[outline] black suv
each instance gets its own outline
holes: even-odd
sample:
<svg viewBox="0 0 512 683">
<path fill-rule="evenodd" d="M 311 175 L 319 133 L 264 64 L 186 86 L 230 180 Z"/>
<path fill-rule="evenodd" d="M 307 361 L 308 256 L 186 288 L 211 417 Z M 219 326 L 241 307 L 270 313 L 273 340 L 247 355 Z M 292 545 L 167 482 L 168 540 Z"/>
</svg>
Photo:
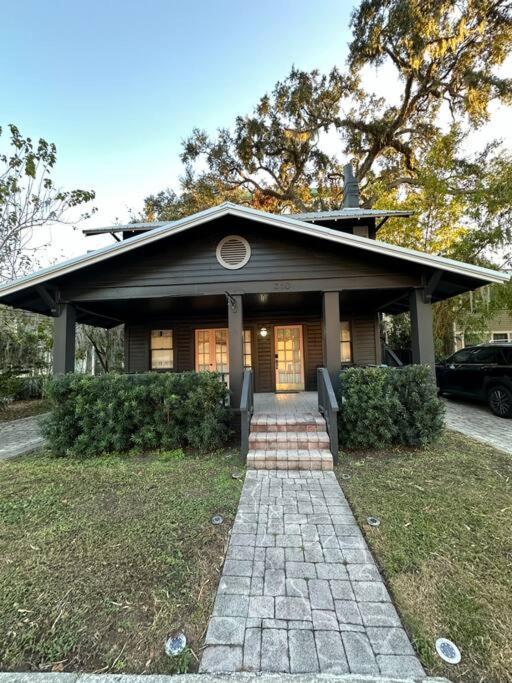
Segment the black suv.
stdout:
<svg viewBox="0 0 512 683">
<path fill-rule="evenodd" d="M 512 343 L 492 343 L 468 347 L 453 354 L 442 363 L 436 365 L 436 374 L 440 393 L 444 395 L 459 395 L 487 401 L 493 413 L 499 417 L 508 418 L 512 417 Z"/>
</svg>

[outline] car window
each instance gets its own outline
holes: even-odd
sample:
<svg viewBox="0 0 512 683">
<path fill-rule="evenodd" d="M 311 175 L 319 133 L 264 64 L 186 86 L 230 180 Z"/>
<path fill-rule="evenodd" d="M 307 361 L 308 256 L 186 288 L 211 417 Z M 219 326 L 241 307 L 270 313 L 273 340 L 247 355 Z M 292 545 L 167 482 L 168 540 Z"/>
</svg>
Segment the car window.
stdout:
<svg viewBox="0 0 512 683">
<path fill-rule="evenodd" d="M 505 364 L 510 365 L 512 365 L 512 347 L 503 347 L 501 350 L 503 354 Z"/>
<path fill-rule="evenodd" d="M 452 356 L 448 359 L 450 363 L 466 363 L 470 357 L 473 351 L 472 347 L 457 352 Z"/>
<path fill-rule="evenodd" d="M 467 362 L 471 364 L 496 363 L 501 362 L 500 351 L 498 348 L 484 347 L 480 347 L 482 348 L 475 349 L 469 358 Z"/>
</svg>

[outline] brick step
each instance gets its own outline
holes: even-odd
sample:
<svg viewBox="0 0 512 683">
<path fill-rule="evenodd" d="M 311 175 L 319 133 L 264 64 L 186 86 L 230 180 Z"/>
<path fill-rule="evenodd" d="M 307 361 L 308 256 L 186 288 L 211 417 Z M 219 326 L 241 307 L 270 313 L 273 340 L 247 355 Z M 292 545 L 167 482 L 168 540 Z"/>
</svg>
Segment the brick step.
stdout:
<svg viewBox="0 0 512 683">
<path fill-rule="evenodd" d="M 333 470 L 333 461 L 331 452 L 327 449 L 322 449 L 313 450 L 299 449 L 250 449 L 247 456 L 247 468 L 252 469 L 313 470 Z"/>
<path fill-rule="evenodd" d="M 286 432 L 325 431 L 326 427 L 325 420 L 320 414 L 286 415 L 276 415 L 261 413 L 255 413 L 252 418 L 251 423 L 251 432 Z"/>
<path fill-rule="evenodd" d="M 294 432 L 254 432 L 251 430 L 249 437 L 249 448 L 263 450 L 286 450 L 290 449 L 294 450 L 299 449 L 311 450 L 326 449 L 329 445 L 329 437 L 326 431 Z"/>
</svg>

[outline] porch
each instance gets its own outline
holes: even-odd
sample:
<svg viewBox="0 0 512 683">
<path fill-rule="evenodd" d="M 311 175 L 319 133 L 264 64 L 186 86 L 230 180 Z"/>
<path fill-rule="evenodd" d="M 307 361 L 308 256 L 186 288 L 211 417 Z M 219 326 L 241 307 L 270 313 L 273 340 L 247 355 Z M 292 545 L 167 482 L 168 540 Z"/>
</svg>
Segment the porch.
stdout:
<svg viewBox="0 0 512 683">
<path fill-rule="evenodd" d="M 74 339 L 76 322 L 90 322 L 93 310 L 96 324 L 104 320 L 105 327 L 124 322 L 125 336 L 125 371 L 129 373 L 149 372 L 215 371 L 224 375 L 230 388 L 232 409 L 239 409 L 243 369 L 253 369 L 254 391 L 259 394 L 278 392 L 314 392 L 317 388 L 317 368 L 326 367 L 332 380 L 343 365 L 379 365 L 382 361 L 379 327 L 379 312 L 389 309 L 386 303 L 397 296 L 397 291 L 385 288 L 335 291 L 300 291 L 212 295 L 133 299 L 110 299 L 62 304 L 55 325 L 54 370 L 56 374 L 72 371 L 74 364 Z M 414 362 L 434 364 L 430 303 L 423 301 L 422 289 L 402 292 L 410 300 L 415 344 Z"/>
<path fill-rule="evenodd" d="M 289 416 L 294 415 L 313 414 L 318 412 L 318 396 L 316 391 L 307 391 L 295 393 L 254 393 L 254 413 L 264 413 L 278 417 Z"/>
</svg>

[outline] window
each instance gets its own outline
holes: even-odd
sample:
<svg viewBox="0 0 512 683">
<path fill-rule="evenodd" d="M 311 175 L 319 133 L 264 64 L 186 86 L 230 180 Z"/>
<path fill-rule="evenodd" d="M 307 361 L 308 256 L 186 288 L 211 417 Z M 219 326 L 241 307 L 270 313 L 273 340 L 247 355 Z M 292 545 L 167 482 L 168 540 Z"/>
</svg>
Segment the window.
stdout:
<svg viewBox="0 0 512 683">
<path fill-rule="evenodd" d="M 451 363 L 466 363 L 472 354 L 473 348 L 467 348 L 457 352 L 447 360 Z"/>
<path fill-rule="evenodd" d="M 251 332 L 250 328 L 243 331 L 243 363 L 244 369 L 252 368 L 252 353 Z"/>
<path fill-rule="evenodd" d="M 467 362 L 470 364 L 474 364 L 497 363 L 498 361 L 499 353 L 499 349 L 488 347 L 480 347 L 482 348 L 475 349 Z"/>
<path fill-rule="evenodd" d="M 512 332 L 492 332 L 491 335 L 491 341 L 494 342 L 505 342 L 512 341 Z"/>
<path fill-rule="evenodd" d="M 502 350 L 503 355 L 505 364 L 508 365 L 512 365 L 512 348 L 510 347 L 503 347 Z"/>
<path fill-rule="evenodd" d="M 151 361 L 150 366 L 152 370 L 166 370 L 173 369 L 174 365 L 173 342 L 173 337 L 172 330 L 152 330 L 151 333 L 151 347 L 150 345 Z"/>
<path fill-rule="evenodd" d="M 341 358 L 341 363 L 351 363 L 352 361 L 351 335 L 350 322 L 348 321 L 341 321 L 340 328 L 340 336 Z"/>
</svg>

